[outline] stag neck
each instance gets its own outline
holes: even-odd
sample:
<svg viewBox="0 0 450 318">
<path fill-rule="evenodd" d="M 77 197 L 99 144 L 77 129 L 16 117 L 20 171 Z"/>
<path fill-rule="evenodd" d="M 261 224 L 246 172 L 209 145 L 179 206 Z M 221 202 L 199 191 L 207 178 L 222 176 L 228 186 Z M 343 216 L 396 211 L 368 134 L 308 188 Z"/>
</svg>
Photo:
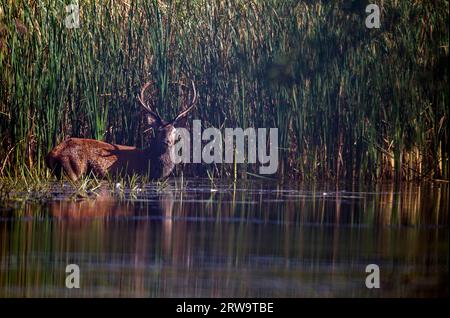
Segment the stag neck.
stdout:
<svg viewBox="0 0 450 318">
<path fill-rule="evenodd" d="M 152 140 L 149 147 L 143 150 L 145 154 L 146 159 L 150 162 L 150 177 L 153 179 L 164 179 L 169 176 L 172 172 L 175 166 L 170 154 L 172 149 L 173 145 L 169 145 L 155 140 Z"/>
<path fill-rule="evenodd" d="M 153 138 L 150 143 L 149 147 L 145 148 L 144 151 L 149 157 L 152 157 L 161 156 L 165 154 L 169 154 L 169 152 L 173 146 L 173 145 L 165 143 L 160 141 L 155 138 Z"/>
</svg>

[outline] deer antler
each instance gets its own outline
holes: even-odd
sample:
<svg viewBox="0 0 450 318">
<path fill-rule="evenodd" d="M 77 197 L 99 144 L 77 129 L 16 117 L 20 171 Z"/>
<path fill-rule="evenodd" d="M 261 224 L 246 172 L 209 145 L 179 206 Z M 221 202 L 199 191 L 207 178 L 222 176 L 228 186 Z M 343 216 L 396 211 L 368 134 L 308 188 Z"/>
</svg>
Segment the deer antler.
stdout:
<svg viewBox="0 0 450 318">
<path fill-rule="evenodd" d="M 148 87 L 152 84 L 152 82 L 148 82 L 146 83 L 145 83 L 141 90 L 140 94 L 138 97 L 138 99 L 141 104 L 148 113 L 154 117 L 159 121 L 161 121 L 161 118 L 158 113 L 152 110 L 150 106 L 148 106 L 145 102 L 145 92 Z"/>
<path fill-rule="evenodd" d="M 186 116 L 194 107 L 197 101 L 197 94 L 195 86 L 193 79 L 191 82 L 193 94 L 193 97 L 191 102 L 187 108 L 183 111 L 178 114 L 172 121 L 172 122 L 176 122 Z"/>
</svg>

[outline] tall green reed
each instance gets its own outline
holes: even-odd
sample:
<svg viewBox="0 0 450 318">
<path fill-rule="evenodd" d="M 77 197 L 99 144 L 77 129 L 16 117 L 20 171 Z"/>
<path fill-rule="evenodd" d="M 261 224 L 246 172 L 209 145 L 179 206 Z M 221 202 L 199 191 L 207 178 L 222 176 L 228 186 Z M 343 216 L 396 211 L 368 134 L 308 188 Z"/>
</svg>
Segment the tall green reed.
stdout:
<svg viewBox="0 0 450 318">
<path fill-rule="evenodd" d="M 78 1 L 81 10 L 80 29 L 67 29 L 64 24 L 66 2 L 48 1 L 0 1 L 0 47 L 1 89 L 0 120 L 2 173 L 26 167 L 44 171 L 44 155 L 67 136 L 79 136 L 140 146 L 148 143 L 136 98 L 142 83 L 151 80 L 156 88 L 155 105 L 164 117 L 174 116 L 183 105 L 171 83 L 195 79 L 201 99 L 193 117 L 201 119 L 204 126 L 227 127 L 279 127 L 280 177 L 297 177 L 303 179 L 362 179 L 421 178 L 448 179 L 448 0 L 434 3 L 386 1 L 382 3 L 382 28 L 369 30 L 364 26 L 366 2 L 282 1 L 266 0 L 262 1 L 200 0 L 191 2 L 146 0 L 128 2 L 104 1 Z M 207 175 L 211 166 L 184 166 L 186 174 Z M 255 165 L 238 166 L 239 177 L 258 172 Z M 223 164 L 216 172 L 223 176 L 233 176 L 235 166 Z"/>
</svg>

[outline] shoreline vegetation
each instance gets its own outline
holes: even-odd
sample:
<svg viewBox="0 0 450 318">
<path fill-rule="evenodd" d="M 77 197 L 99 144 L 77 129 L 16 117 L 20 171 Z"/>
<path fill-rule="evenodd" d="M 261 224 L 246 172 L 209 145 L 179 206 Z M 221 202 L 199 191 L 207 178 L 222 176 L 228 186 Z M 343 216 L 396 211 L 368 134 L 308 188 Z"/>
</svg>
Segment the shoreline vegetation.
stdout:
<svg viewBox="0 0 450 318">
<path fill-rule="evenodd" d="M 60 142 L 69 137 L 92 138 L 125 145 L 145 147 L 149 139 L 136 97 L 143 83 L 152 79 L 158 88 L 153 101 L 162 117 L 173 117 L 179 110 L 183 97 L 170 83 L 195 80 L 200 102 L 188 120 L 201 119 L 204 127 L 279 128 L 279 165 L 277 174 L 269 177 L 285 180 L 313 181 L 317 180 L 382 182 L 396 180 L 449 182 L 448 110 L 449 1 L 380 1 L 381 29 L 367 29 L 365 8 L 369 1 L 229 1 L 225 0 L 173 1 L 142 0 L 138 1 L 78 1 L 80 10 L 80 28 L 70 29 L 65 27 L 67 1 L 22 1 L 0 0 L 0 181 L 2 185 L 52 180 L 44 164 L 44 156 Z M 233 179 L 255 177 L 259 165 L 220 165 L 192 164 L 177 167 L 175 175 Z"/>
</svg>

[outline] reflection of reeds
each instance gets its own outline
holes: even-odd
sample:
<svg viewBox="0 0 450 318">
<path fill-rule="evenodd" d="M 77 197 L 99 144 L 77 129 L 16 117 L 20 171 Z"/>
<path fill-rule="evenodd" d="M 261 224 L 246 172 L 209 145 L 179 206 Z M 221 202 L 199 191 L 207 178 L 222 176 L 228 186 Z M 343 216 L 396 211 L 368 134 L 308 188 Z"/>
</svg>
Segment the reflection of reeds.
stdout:
<svg viewBox="0 0 450 318">
<path fill-rule="evenodd" d="M 284 188 L 268 192 L 266 183 L 237 183 L 236 191 L 218 183 L 216 193 L 167 187 L 163 192 L 155 185 L 136 201 L 119 201 L 107 186 L 99 190 L 95 199 L 54 201 L 47 204 L 26 203 L 14 207 L 12 214 L 16 219 L 0 223 L 0 296 L 120 296 L 125 297 L 192 296 L 372 296 L 362 283 L 364 279 L 364 266 L 373 262 L 379 264 L 386 276 L 382 280 L 384 296 L 424 296 L 448 294 L 443 273 L 448 267 L 448 214 L 445 208 L 448 203 L 448 186 L 437 190 L 429 187 L 410 185 L 399 188 L 379 185 L 373 192 L 336 192 L 335 188 L 312 187 L 308 189 Z M 82 288 L 77 291 L 64 289 L 64 266 L 69 263 L 79 264 L 82 269 Z M 269 280 L 278 281 L 274 286 Z"/>
<path fill-rule="evenodd" d="M 67 135 L 82 136 L 141 146 L 145 143 L 135 97 L 140 85 L 151 78 L 157 83 L 159 107 L 162 116 L 174 115 L 178 107 L 169 93 L 168 82 L 194 78 L 198 86 L 200 101 L 196 116 L 201 118 L 207 126 L 278 127 L 280 131 L 280 173 L 290 173 L 303 178 L 337 178 L 348 177 L 389 178 L 398 175 L 408 178 L 423 176 L 448 179 L 448 12 L 446 2 L 426 2 L 383 1 L 382 29 L 369 31 L 364 25 L 364 6 L 347 5 L 345 1 L 324 2 L 270 1 L 199 1 L 195 2 L 142 0 L 126 3 L 115 1 L 79 1 L 81 12 L 81 29 L 65 29 L 63 1 L 1 1 L 0 32 L 0 152 L 2 172 L 28 167 L 40 171 L 43 167 L 43 156 Z M 216 170 L 223 175 L 232 175 L 238 170 L 231 166 Z M 249 172 L 257 172 L 251 164 L 239 168 L 239 175 Z"/>
</svg>

